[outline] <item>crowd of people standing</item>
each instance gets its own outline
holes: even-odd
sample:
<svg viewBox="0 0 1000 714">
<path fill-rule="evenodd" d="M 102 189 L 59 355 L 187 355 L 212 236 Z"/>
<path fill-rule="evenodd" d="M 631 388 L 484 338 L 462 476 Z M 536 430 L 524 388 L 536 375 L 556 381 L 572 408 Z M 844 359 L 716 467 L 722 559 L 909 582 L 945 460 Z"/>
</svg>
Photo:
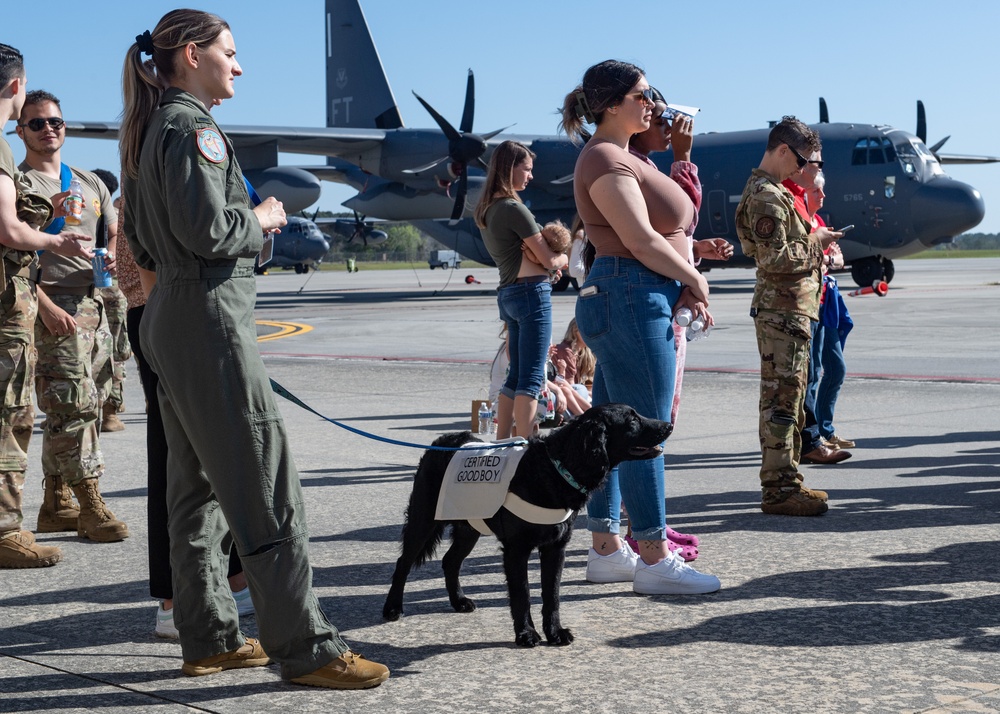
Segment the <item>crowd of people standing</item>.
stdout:
<svg viewBox="0 0 1000 714">
<path fill-rule="evenodd" d="M 62 555 L 21 528 L 27 438 L 22 431 L 35 385 L 53 432 L 44 436 L 47 520 L 62 518 L 83 536 L 103 543 L 128 537 L 128 529 L 104 503 L 97 485 L 103 468 L 96 436 L 112 387 L 100 395 L 92 373 L 95 344 L 112 351 L 104 309 L 89 274 L 99 219 L 118 240 L 133 301 L 127 320 L 151 412 L 148 433 L 151 590 L 161 602 L 156 631 L 180 639 L 184 674 L 195 676 L 277 662 L 290 682 L 333 688 L 375 687 L 390 676 L 387 668 L 352 651 L 325 616 L 312 589 L 302 490 L 256 342 L 254 263 L 267 235 L 287 224 L 283 205 L 272 196 L 260 200 L 242 174 L 232 143 L 211 116 L 211 108 L 234 96 L 234 79 L 242 74 L 229 25 L 215 14 L 175 9 L 129 46 L 123 76 L 125 107 L 120 133 L 124 205 L 119 216 L 103 183 L 82 172 L 94 225 L 63 226 L 68 169 L 59 158 L 65 127 L 54 95 L 27 95 L 23 60 L 14 48 L 0 44 L 0 117 L 16 119 L 29 155 L 15 168 L 9 146 L 0 139 L 0 241 L 3 245 L 2 350 L 11 355 L 0 439 L 0 567 L 38 567 L 56 564 Z M 591 67 L 563 101 L 561 128 L 583 145 L 573 176 L 579 222 L 571 233 L 558 226 L 540 226 L 519 196 L 531 180 L 535 156 L 525 144 L 507 140 L 494 149 L 474 218 L 499 269 L 498 310 L 505 327 L 509 370 L 498 393 L 498 438 L 533 434 L 540 393 L 551 387 L 572 414 L 609 401 L 627 403 L 645 416 L 676 422 L 687 340 L 673 318 L 681 308 L 710 327 L 710 287 L 696 266 L 700 259 L 727 260 L 733 249 L 724 239 L 692 240 L 702 194 L 692 159 L 693 118 L 674 111 L 636 65 L 611 59 Z M 808 404 L 825 450 L 846 452 L 833 427 L 833 410 L 843 373 L 842 345 L 849 320 L 822 266 L 836 267 L 838 234 L 816 220 L 824 185 L 818 172 L 806 186 L 805 217 L 782 182 L 822 164 L 818 135 L 790 116 L 772 130 L 762 162 L 750 178 L 736 214 L 741 245 L 759 268 L 752 306 L 761 358 L 760 416 L 762 511 L 781 515 L 817 515 L 827 510 L 827 494 L 803 485 L 801 436 Z M 720 580 L 687 564 L 697 557 L 697 538 L 667 526 L 664 458 L 623 462 L 588 503 L 589 549 L 586 576 L 590 582 L 630 582 L 639 594 L 697 594 L 718 591 Z M 552 347 L 551 278 L 565 269 L 582 278 L 575 316 L 562 342 Z M 53 380 L 81 392 L 73 415 L 83 420 L 72 444 L 60 424 Z M 260 639 L 243 636 L 239 626 L 241 592 L 257 611 Z M 592 353 L 595 361 L 590 389 L 576 385 L 581 355 Z M 648 157 L 673 143 L 674 162 L 667 176 Z M 78 364 L 87 378 L 71 380 L 57 370 Z M 816 323 L 823 286 L 830 317 Z M 38 279 L 36 251 L 44 251 L 45 277 Z M 630 539 L 620 530 L 627 511 Z"/>
</svg>

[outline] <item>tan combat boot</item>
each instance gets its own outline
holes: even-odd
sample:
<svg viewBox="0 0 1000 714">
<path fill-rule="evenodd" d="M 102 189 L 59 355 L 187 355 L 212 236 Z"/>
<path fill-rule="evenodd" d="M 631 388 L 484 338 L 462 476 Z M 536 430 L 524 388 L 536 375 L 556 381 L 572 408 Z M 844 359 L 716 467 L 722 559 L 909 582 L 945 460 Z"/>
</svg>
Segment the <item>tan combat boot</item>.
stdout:
<svg viewBox="0 0 1000 714">
<path fill-rule="evenodd" d="M 103 416 L 100 427 L 100 433 L 111 432 L 118 432 L 125 430 L 125 425 L 117 415 L 115 408 L 109 404 L 105 404 L 103 408 Z"/>
<path fill-rule="evenodd" d="M 11 531 L 0 535 L 0 568 L 32 568 L 52 566 L 61 560 L 62 555 L 59 547 L 47 546 L 35 543 L 33 534 L 27 531 Z"/>
<path fill-rule="evenodd" d="M 123 522 L 116 519 L 114 515 L 106 505 L 101 496 L 98 485 L 98 479 L 93 478 L 83 480 L 71 488 L 80 504 L 80 513 L 77 525 L 78 536 L 85 537 L 98 542 L 116 542 L 128 537 L 129 533 L 127 525 Z"/>
<path fill-rule="evenodd" d="M 37 526 L 37 532 L 46 532 L 76 531 L 80 512 L 79 506 L 74 502 L 70 488 L 65 484 L 60 476 L 45 476 L 44 481 L 44 490 L 42 506 L 39 511 Z"/>
<path fill-rule="evenodd" d="M 816 516 L 824 513 L 829 509 L 826 500 L 816 495 L 824 492 L 807 489 L 785 490 L 777 488 L 765 488 L 762 495 L 761 510 L 765 513 L 777 515 L 802 516 Z"/>
</svg>

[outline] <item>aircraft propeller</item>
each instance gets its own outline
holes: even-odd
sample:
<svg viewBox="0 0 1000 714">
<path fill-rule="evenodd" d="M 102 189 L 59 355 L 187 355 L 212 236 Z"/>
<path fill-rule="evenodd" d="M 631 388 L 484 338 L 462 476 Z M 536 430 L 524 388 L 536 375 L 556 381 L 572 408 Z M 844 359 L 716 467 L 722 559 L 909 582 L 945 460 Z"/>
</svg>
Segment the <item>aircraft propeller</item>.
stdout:
<svg viewBox="0 0 1000 714">
<path fill-rule="evenodd" d="M 924 106 L 921 100 L 917 100 L 917 135 L 926 145 L 927 141 L 926 115 Z M 944 138 L 928 148 L 933 156 L 940 161 L 939 151 L 950 138 L 950 134 Z"/>
<path fill-rule="evenodd" d="M 481 158 L 487 148 L 487 141 L 510 127 L 507 127 L 481 135 L 472 132 L 475 105 L 474 90 L 474 72 L 470 69 L 468 73 L 467 86 L 464 109 L 458 131 L 427 102 L 415 92 L 412 93 L 433 118 L 449 141 L 448 155 L 425 165 L 411 169 L 404 170 L 404 173 L 420 173 L 450 159 L 453 173 L 458 174 L 454 208 L 451 215 L 451 222 L 459 220 L 464 212 L 468 185 L 468 166 L 473 163 L 484 170 L 488 170 L 488 164 Z"/>
</svg>

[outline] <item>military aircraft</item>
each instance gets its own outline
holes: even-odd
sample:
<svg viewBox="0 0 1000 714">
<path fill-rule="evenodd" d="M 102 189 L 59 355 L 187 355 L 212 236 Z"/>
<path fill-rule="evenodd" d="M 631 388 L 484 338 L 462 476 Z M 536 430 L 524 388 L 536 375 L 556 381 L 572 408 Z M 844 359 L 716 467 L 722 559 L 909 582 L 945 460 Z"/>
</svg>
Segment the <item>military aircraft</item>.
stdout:
<svg viewBox="0 0 1000 714">
<path fill-rule="evenodd" d="M 288 216 L 288 222 L 274 238 L 273 252 L 271 260 L 268 265 L 258 268 L 258 273 L 268 268 L 294 268 L 296 273 L 306 273 L 311 266 L 315 268 L 330 249 L 329 237 L 321 232 L 314 221 L 298 216 Z"/>
<path fill-rule="evenodd" d="M 291 213 L 317 202 L 323 179 L 352 185 L 359 193 L 342 204 L 358 213 L 390 221 L 407 221 L 472 261 L 494 264 L 470 215 L 478 197 L 491 147 L 510 137 L 529 145 L 535 153 L 534 180 L 521 196 L 541 224 L 557 218 L 570 223 L 574 213 L 572 174 L 579 148 L 561 136 L 506 135 L 499 129 L 481 134 L 474 131 L 475 95 L 473 73 L 469 70 L 463 114 L 457 129 L 418 94 L 417 98 L 439 127 L 435 129 L 406 129 L 358 0 L 326 0 L 327 128 L 224 126 L 235 146 L 241 165 L 261 195 L 276 195 Z M 891 259 L 913 254 L 945 242 L 980 223 L 985 213 L 984 200 L 975 188 L 945 176 L 941 164 L 998 162 L 1000 157 L 949 155 L 939 151 L 947 138 L 927 148 L 924 107 L 919 102 L 917 135 L 887 125 L 830 122 L 822 99 L 819 125 L 813 125 L 822 136 L 828 193 L 822 215 L 834 228 L 853 223 L 857 228 L 840 240 L 845 258 L 858 285 L 866 286 L 879 279 L 891 280 L 895 270 Z M 705 194 L 695 238 L 723 237 L 735 245 L 735 257 L 726 265 L 705 261 L 702 267 L 749 266 L 736 237 L 733 216 L 749 171 L 760 161 L 769 131 L 765 129 L 705 134 L 696 137 L 692 159 L 698 166 Z M 115 138 L 118 125 L 107 123 L 67 122 L 67 133 L 72 136 Z M 278 151 L 327 157 L 326 166 L 279 166 Z M 673 157 L 667 152 L 652 157 L 661 169 L 668 170 Z"/>
</svg>

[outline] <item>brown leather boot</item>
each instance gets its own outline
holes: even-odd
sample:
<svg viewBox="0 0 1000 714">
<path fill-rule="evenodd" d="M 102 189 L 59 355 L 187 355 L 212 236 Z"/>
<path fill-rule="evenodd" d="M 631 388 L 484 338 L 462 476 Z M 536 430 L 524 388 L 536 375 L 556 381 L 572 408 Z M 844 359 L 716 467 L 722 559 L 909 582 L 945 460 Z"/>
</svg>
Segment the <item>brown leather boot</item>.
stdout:
<svg viewBox="0 0 1000 714">
<path fill-rule="evenodd" d="M 65 484 L 60 476 L 45 476 L 44 481 L 44 488 L 43 501 L 39 512 L 36 531 L 45 533 L 49 532 L 76 531 L 80 512 L 79 506 L 74 502 L 70 488 Z"/>
<path fill-rule="evenodd" d="M 103 417 L 100 426 L 100 433 L 111 432 L 118 432 L 125 430 L 125 425 L 117 415 L 115 408 L 109 404 L 105 404 L 103 408 Z"/>
<path fill-rule="evenodd" d="M 29 531 L 11 531 L 0 535 L 0 568 L 32 568 L 52 566 L 61 560 L 61 550 L 57 547 L 42 545 L 34 542 L 34 537 Z"/>
<path fill-rule="evenodd" d="M 114 515 L 106 505 L 101 496 L 98 485 L 98 479 L 93 478 L 83 480 L 71 488 L 80 504 L 80 513 L 77 524 L 77 532 L 79 537 L 85 537 L 98 542 L 116 542 L 128 537 L 129 533 L 127 525 L 123 522 L 116 519 Z"/>
</svg>

